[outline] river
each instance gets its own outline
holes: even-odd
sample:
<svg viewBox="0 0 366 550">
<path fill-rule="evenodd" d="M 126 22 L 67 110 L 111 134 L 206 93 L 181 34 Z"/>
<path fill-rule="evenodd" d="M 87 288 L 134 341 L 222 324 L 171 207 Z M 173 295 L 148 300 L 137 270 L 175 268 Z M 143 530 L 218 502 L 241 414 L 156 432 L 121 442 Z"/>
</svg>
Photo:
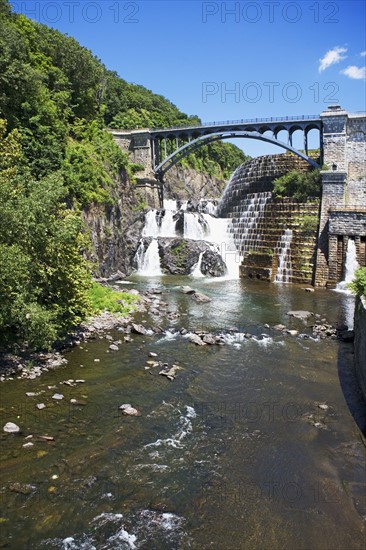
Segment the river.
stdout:
<svg viewBox="0 0 366 550">
<path fill-rule="evenodd" d="M 23 431 L 18 435 L 1 434 L 2 455 L 0 523 L 3 549 L 165 549 L 266 550 L 289 549 L 308 550 L 365 549 L 365 451 L 358 428 L 343 397 L 338 372 L 350 358 L 351 344 L 340 344 L 336 341 L 311 339 L 311 330 L 302 321 L 287 317 L 288 310 L 306 309 L 334 324 L 346 318 L 351 298 L 342 294 L 324 290 L 308 293 L 297 287 L 240 280 L 213 280 L 166 276 L 147 279 L 135 276 L 123 287 L 157 291 L 156 300 L 166 301 L 170 310 L 180 313 L 176 320 L 159 320 L 165 334 L 146 336 L 133 335 L 133 342 L 120 344 L 119 351 L 109 351 L 110 340 L 102 339 L 84 342 L 67 353 L 68 364 L 35 380 L 6 381 L 2 385 L 1 415 L 3 422 L 16 422 Z M 195 346 L 177 331 L 181 328 L 222 333 L 225 346 Z M 174 381 L 159 375 L 159 368 L 148 368 L 149 352 L 155 352 L 160 361 L 181 366 Z M 180 285 L 188 284 L 210 296 L 212 303 L 200 304 L 181 292 Z M 119 406 L 128 402 L 142 414 L 137 417 L 122 416 Z M 300 332 L 295 336 L 272 329 L 278 322 Z M 68 379 L 86 380 L 71 387 L 61 383 Z M 158 320 L 145 315 L 146 327 L 156 325 Z M 39 441 L 38 435 L 52 436 L 54 441 Z M 82 401 L 84 406 L 70 405 L 70 398 Z M 62 401 L 51 399 L 56 392 L 64 394 Z M 112 338 L 123 340 L 124 335 L 116 331 Z M 22 444 L 33 440 L 33 448 L 23 448 Z M 44 403 L 47 407 L 38 411 L 36 403 Z M 27 398 L 26 392 L 41 393 Z"/>
</svg>

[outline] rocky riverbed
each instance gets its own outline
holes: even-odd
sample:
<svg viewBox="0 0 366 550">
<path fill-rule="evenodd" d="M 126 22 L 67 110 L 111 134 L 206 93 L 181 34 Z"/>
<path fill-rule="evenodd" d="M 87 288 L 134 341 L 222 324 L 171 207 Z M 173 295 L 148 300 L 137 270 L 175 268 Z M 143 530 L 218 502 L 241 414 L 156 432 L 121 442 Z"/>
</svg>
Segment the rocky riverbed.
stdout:
<svg viewBox="0 0 366 550">
<path fill-rule="evenodd" d="M 247 331 L 242 333 L 238 327 L 231 327 L 225 331 L 220 331 L 213 333 L 206 330 L 190 331 L 185 327 L 176 326 L 182 317 L 182 313 L 179 308 L 171 307 L 167 301 L 169 289 L 158 289 L 142 291 L 132 288 L 128 292 L 139 296 L 136 312 L 132 315 L 122 316 L 106 312 L 88 319 L 79 326 L 65 341 L 58 343 L 57 348 L 50 352 L 14 354 L 3 354 L 0 358 L 0 381 L 16 378 L 25 378 L 34 379 L 42 374 L 66 364 L 65 352 L 85 341 L 104 338 L 110 341 L 109 351 L 118 351 L 120 346 L 133 342 L 133 335 L 171 334 L 175 333 L 185 338 L 190 343 L 201 346 L 210 345 L 225 345 L 227 339 L 236 334 L 238 338 L 255 339 L 281 334 L 302 339 L 314 338 L 319 339 L 339 339 L 345 342 L 353 342 L 353 331 L 348 330 L 348 326 L 342 323 L 335 327 L 318 313 L 303 310 L 291 311 L 287 313 L 289 319 L 295 319 L 299 322 L 295 329 L 290 321 L 290 327 L 283 324 L 270 325 L 266 322 L 263 327 L 265 331 L 259 335 L 257 329 L 253 334 Z M 179 290 L 197 303 L 207 304 L 212 301 L 208 296 L 188 286 L 181 286 Z M 116 329 L 121 334 L 121 339 L 114 339 L 110 333 Z M 116 282 L 111 286 L 122 294 L 127 291 L 122 289 Z M 174 327 L 166 328 L 172 322 Z"/>
</svg>

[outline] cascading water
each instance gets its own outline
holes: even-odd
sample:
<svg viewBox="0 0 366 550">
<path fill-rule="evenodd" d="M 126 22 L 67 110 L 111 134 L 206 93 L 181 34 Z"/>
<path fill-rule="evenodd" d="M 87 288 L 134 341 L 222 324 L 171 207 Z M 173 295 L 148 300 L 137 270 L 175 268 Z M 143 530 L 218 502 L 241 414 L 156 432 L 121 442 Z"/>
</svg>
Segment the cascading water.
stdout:
<svg viewBox="0 0 366 550">
<path fill-rule="evenodd" d="M 344 280 L 338 283 L 334 290 L 349 295 L 344 303 L 344 309 L 345 321 L 349 329 L 353 329 L 355 304 L 354 295 L 351 290 L 348 289 L 348 284 L 354 279 L 356 270 L 358 269 L 359 265 L 357 261 L 356 247 L 354 239 L 349 238 L 347 244 L 346 257 L 344 269 Z"/>
<path fill-rule="evenodd" d="M 234 239 L 237 245 L 240 241 L 240 252 L 243 255 L 250 250 L 256 250 L 260 244 L 260 237 L 257 230 L 259 224 L 264 216 L 265 208 L 268 201 L 272 196 L 272 192 L 260 192 L 248 194 L 241 202 L 240 206 L 234 206 L 234 216 L 237 215 L 237 218 L 233 218 L 232 223 L 232 231 Z"/>
<path fill-rule="evenodd" d="M 203 223 L 203 219 L 201 218 L 199 214 L 186 212 L 184 214 L 184 231 L 183 235 L 185 239 L 200 240 L 209 240 L 207 238 L 209 231 L 207 225 Z"/>
<path fill-rule="evenodd" d="M 344 280 L 337 284 L 336 290 L 343 291 L 350 293 L 347 287 L 348 284 L 354 279 L 356 270 L 358 269 L 359 265 L 357 261 L 356 247 L 354 239 L 348 238 L 347 248 L 346 255 Z"/>
<path fill-rule="evenodd" d="M 227 267 L 227 278 L 239 278 L 240 258 L 232 237 L 231 220 L 223 218 L 216 218 L 208 212 L 216 208 L 211 201 L 202 201 L 201 209 L 203 213 L 185 211 L 188 207 L 188 202 L 184 203 L 179 210 L 183 210 L 184 221 L 183 228 L 183 239 L 211 242 L 213 248 L 220 254 Z M 178 211 L 176 201 L 166 199 L 163 211 L 155 210 L 148 211 L 145 218 L 145 225 L 142 233 L 142 237 L 154 237 L 147 249 L 143 239 L 134 258 L 138 268 L 138 275 L 162 275 L 158 247 L 158 238 L 175 238 L 179 236 L 175 226 L 177 222 L 174 218 Z M 201 254 L 198 262 L 190 274 L 193 276 L 201 276 L 200 267 L 203 253 Z"/>
<path fill-rule="evenodd" d="M 276 248 L 275 252 L 279 254 L 278 261 L 278 268 L 275 280 L 276 283 L 287 283 L 291 282 L 292 273 L 291 258 L 291 246 L 292 238 L 293 234 L 291 229 L 286 229 L 279 242 Z"/>
<path fill-rule="evenodd" d="M 191 272 L 191 276 L 194 277 L 204 277 L 204 276 L 201 271 L 201 266 L 203 254 L 202 251 L 199 256 L 198 262 L 194 265 Z"/>
<path fill-rule="evenodd" d="M 163 274 L 160 265 L 160 259 L 159 252 L 158 243 L 157 239 L 153 239 L 146 249 L 143 240 L 141 243 L 137 251 L 135 259 L 137 264 L 137 273 L 141 275 L 150 276 L 160 276 Z"/>
</svg>

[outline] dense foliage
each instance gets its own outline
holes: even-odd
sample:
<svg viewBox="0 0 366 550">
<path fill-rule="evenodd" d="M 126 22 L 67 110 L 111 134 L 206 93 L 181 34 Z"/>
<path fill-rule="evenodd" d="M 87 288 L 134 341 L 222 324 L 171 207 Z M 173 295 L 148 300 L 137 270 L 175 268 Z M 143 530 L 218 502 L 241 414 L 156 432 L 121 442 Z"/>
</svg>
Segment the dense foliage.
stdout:
<svg viewBox="0 0 366 550">
<path fill-rule="evenodd" d="M 80 212 L 83 207 L 92 203 L 110 204 L 116 195 L 112 190 L 118 185 L 122 169 L 132 176 L 140 166 L 131 164 L 104 127 L 119 127 L 130 128 L 192 125 L 200 122 L 197 117 L 186 115 L 166 99 L 140 86 L 127 83 L 114 72 L 108 71 L 100 61 L 74 39 L 12 12 L 8 0 L 0 0 L 0 323 L 0 339 L 2 350 L 16 347 L 32 349 L 48 348 L 89 312 L 96 311 L 105 304 L 116 304 L 115 297 L 92 285 L 90 270 L 84 255 L 88 243 Z M 201 171 L 227 177 L 232 170 L 247 158 L 240 150 L 231 145 L 216 143 L 184 160 Z M 129 303 L 115 305 L 118 310 L 124 312 Z"/>
<path fill-rule="evenodd" d="M 360 267 L 356 272 L 354 281 L 353 282 L 349 284 L 349 288 L 360 296 L 362 296 L 366 298 L 366 267 Z"/>
<path fill-rule="evenodd" d="M 301 201 L 306 202 L 308 198 L 320 197 L 321 193 L 321 175 L 319 170 L 313 170 L 305 173 L 294 170 L 274 180 L 274 187 L 273 192 L 276 197 L 292 197 Z"/>
<path fill-rule="evenodd" d="M 98 123 L 100 129 L 106 126 L 130 129 L 145 127 L 160 127 L 190 125 L 200 123 L 199 117 L 186 115 L 164 97 L 153 93 L 142 86 L 127 83 L 114 72 L 110 71 L 89 51 L 72 38 L 29 19 L 22 15 L 11 14 L 7 0 L 0 0 L 0 117 L 8 120 L 9 130 L 16 128 L 21 129 L 22 143 L 33 175 L 38 178 L 63 167 L 66 157 L 68 180 L 70 179 L 70 157 L 72 163 L 75 152 L 75 141 L 83 141 L 84 135 L 73 127 L 81 124 Z M 239 148 L 222 143 L 217 143 L 190 156 L 190 161 L 198 170 L 219 176 L 227 176 L 247 158 Z M 92 141 L 90 150 L 78 150 L 76 156 L 83 166 L 92 155 L 94 165 L 102 160 L 95 153 L 95 145 Z M 94 187 L 98 176 L 94 176 L 90 199 L 106 197 L 105 193 L 98 194 Z M 81 193 L 83 200 L 88 199 L 89 190 L 85 191 L 85 181 L 80 183 L 84 189 Z M 72 181 L 72 192 L 79 181 Z M 102 173 L 101 182 L 108 180 Z"/>
<path fill-rule="evenodd" d="M 67 190 L 64 185 L 60 171 L 36 181 L 32 176 L 22 153 L 19 131 L 14 130 L 6 136 L 6 122 L 0 119 L 0 294 L 1 298 L 0 321 L 0 338 L 2 346 L 10 347 L 14 344 L 36 348 L 48 348 L 55 340 L 83 318 L 89 309 L 87 292 L 91 284 L 90 271 L 81 253 L 85 245 L 81 217 L 76 211 L 66 208 Z"/>
</svg>

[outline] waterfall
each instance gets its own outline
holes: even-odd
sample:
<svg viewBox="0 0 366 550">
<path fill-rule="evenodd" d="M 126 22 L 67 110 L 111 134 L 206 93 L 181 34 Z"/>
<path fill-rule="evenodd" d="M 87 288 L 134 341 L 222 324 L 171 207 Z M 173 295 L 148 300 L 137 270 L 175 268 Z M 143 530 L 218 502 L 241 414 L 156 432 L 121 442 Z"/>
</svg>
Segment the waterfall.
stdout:
<svg viewBox="0 0 366 550">
<path fill-rule="evenodd" d="M 291 250 L 292 234 L 292 230 L 286 229 L 280 240 L 277 244 L 275 251 L 277 253 L 279 253 L 277 275 L 276 273 L 275 282 L 278 283 L 287 283 L 291 282 L 292 273 L 291 258 Z"/>
<path fill-rule="evenodd" d="M 358 269 L 359 265 L 357 261 L 356 247 L 354 239 L 349 238 L 347 243 L 346 258 L 344 268 L 344 279 L 336 285 L 335 291 L 345 294 L 343 305 L 344 310 L 345 322 L 351 331 L 353 329 L 354 321 L 355 300 L 352 291 L 348 289 L 348 284 L 354 279 L 356 270 Z"/>
<path fill-rule="evenodd" d="M 236 245 L 240 249 L 240 253 L 243 255 L 251 250 L 256 250 L 261 243 L 261 239 L 257 230 L 260 223 L 264 216 L 266 204 L 272 196 L 272 192 L 258 192 L 256 193 L 251 193 L 241 200 L 240 205 L 233 206 L 233 214 L 231 231 Z"/>
<path fill-rule="evenodd" d="M 160 276 L 163 274 L 160 265 L 160 260 L 158 243 L 157 239 L 153 239 L 145 251 L 145 246 L 143 241 L 141 242 L 136 254 L 135 258 L 137 265 L 137 273 L 141 275 L 148 276 Z"/>
<path fill-rule="evenodd" d="M 203 218 L 200 218 L 200 214 L 185 212 L 184 215 L 184 239 L 201 240 L 206 240 L 207 232 L 207 225 L 199 221 L 203 222 Z"/>
<path fill-rule="evenodd" d="M 168 238 L 176 236 L 175 223 L 176 223 L 173 218 L 174 212 L 171 210 L 166 209 L 161 211 L 154 210 L 150 210 L 146 215 L 145 220 L 145 224 L 144 228 L 142 232 L 142 236 L 151 237 L 166 237 Z"/>
<path fill-rule="evenodd" d="M 337 284 L 336 289 L 342 291 L 350 292 L 347 287 L 348 283 L 352 282 L 355 276 L 355 273 L 359 266 L 358 261 L 357 263 L 356 248 L 355 241 L 350 238 L 348 240 L 346 254 L 345 269 L 344 280 Z"/>
<path fill-rule="evenodd" d="M 201 266 L 203 254 L 203 252 L 201 252 L 199 256 L 198 262 L 194 265 L 191 272 L 191 276 L 194 277 L 204 277 L 204 276 L 201 271 Z"/>
<path fill-rule="evenodd" d="M 180 208 L 183 212 L 184 219 L 183 230 L 183 238 L 198 241 L 205 241 L 211 244 L 221 256 L 227 267 L 227 278 L 239 278 L 239 271 L 240 257 L 232 236 L 232 220 L 224 218 L 217 218 L 208 213 L 189 212 L 185 210 L 188 206 L 185 202 Z M 139 246 L 135 258 L 138 268 L 138 273 L 142 275 L 161 275 L 160 260 L 158 252 L 158 238 L 177 238 L 175 215 L 177 206 L 176 200 L 164 200 L 164 210 L 150 210 L 145 217 L 145 225 L 142 232 L 142 237 L 154 237 L 146 251 L 143 241 Z M 202 212 L 214 211 L 215 206 L 211 201 L 203 201 Z M 201 255 L 199 260 L 194 269 L 194 276 L 200 276 Z"/>
</svg>

